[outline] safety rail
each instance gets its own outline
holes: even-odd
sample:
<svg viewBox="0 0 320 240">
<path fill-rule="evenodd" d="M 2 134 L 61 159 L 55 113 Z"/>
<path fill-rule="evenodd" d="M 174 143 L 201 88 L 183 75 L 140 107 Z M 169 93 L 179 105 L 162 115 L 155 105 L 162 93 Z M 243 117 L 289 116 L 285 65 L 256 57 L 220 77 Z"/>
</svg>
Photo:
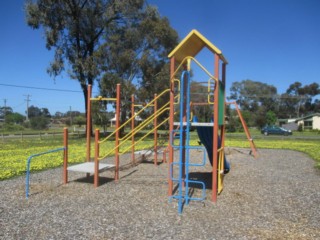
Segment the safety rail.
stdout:
<svg viewBox="0 0 320 240">
<path fill-rule="evenodd" d="M 118 139 L 121 141 L 121 142 L 106 153 L 103 154 L 103 157 L 99 157 L 99 160 L 101 160 L 114 153 L 114 152 L 117 148 L 122 146 L 129 141 L 131 137 L 140 131 L 155 119 L 165 112 L 170 110 L 168 106 L 171 103 L 169 102 L 165 104 L 152 115 L 151 115 L 146 119 L 139 125 L 127 133 L 124 137 Z M 170 119 L 168 118 L 167 118 L 159 124 L 157 124 L 157 126 L 153 128 L 137 141 L 133 144 L 130 144 L 130 146 L 124 149 L 120 155 L 122 155 L 128 151 L 131 147 L 136 145 L 144 139 L 149 135 L 156 129 L 157 129 Z M 122 129 L 127 124 L 146 108 L 151 106 L 157 99 L 165 93 L 169 91 L 167 89 L 160 94 L 152 101 L 144 106 L 140 111 L 135 114 L 119 127 L 118 130 Z M 117 129 L 107 137 L 99 142 L 99 144 L 103 143 L 107 140 L 113 135 L 117 132 Z M 176 98 L 178 98 L 177 95 Z"/>
<path fill-rule="evenodd" d="M 60 151 L 64 151 L 64 157 L 63 164 L 65 169 L 67 164 L 68 158 L 68 129 L 66 128 L 64 128 L 63 135 L 63 147 L 51 150 L 44 152 L 31 155 L 27 160 L 26 173 L 26 199 L 28 199 L 29 195 L 30 176 L 30 167 L 32 158 L 47 154 L 48 154 Z M 64 181 L 66 180 L 66 176 L 64 171 Z"/>
<path fill-rule="evenodd" d="M 65 151 L 66 149 L 66 147 L 61 147 L 63 148 L 59 148 L 52 150 L 51 150 L 44 152 L 36 154 L 31 155 L 27 160 L 26 181 L 26 197 L 28 200 L 29 194 L 29 187 L 30 171 L 31 159 L 35 157 L 47 154 L 56 152 L 61 151 Z"/>
<path fill-rule="evenodd" d="M 155 127 L 153 128 L 142 137 L 137 141 L 133 144 L 135 145 L 142 141 L 143 140 L 148 136 L 156 129 L 157 129 L 169 120 L 169 117 L 167 118 Z M 124 149 L 122 153 L 119 155 L 121 155 L 127 152 L 132 146 L 132 145 L 128 147 L 129 148 Z M 169 110 L 169 109 L 170 108 L 166 109 Z M 128 141 L 127 139 L 126 141 Z"/>
<path fill-rule="evenodd" d="M 135 128 L 133 129 L 129 132 L 122 138 L 118 139 L 121 140 L 126 140 L 132 135 L 137 133 L 138 132 L 154 120 L 154 118 L 158 117 L 159 116 L 167 110 L 169 110 L 169 108 L 167 106 L 169 105 L 169 101 L 168 103 L 164 104 L 157 112 L 152 115 L 151 115 L 146 119 L 145 119 L 143 123 L 139 125 Z"/>
<path fill-rule="evenodd" d="M 99 161 L 100 160 L 106 157 L 110 154 L 114 152 L 115 149 L 123 145 L 128 141 L 130 140 L 131 136 L 135 134 L 141 130 L 143 128 L 153 121 L 153 119 L 159 116 L 166 111 L 170 109 L 166 107 L 167 108 L 161 109 L 159 109 L 159 110 L 144 121 L 142 125 L 141 123 L 138 127 L 131 131 L 122 138 L 120 139 L 121 141 L 121 143 L 120 143 L 108 152 L 104 154 L 104 157 L 99 157 Z M 105 141 L 99 141 L 99 144 L 103 143 Z M 164 120 L 161 125 L 162 125 L 166 122 Z M 130 149 L 132 145 L 130 145 L 130 147 L 126 150 Z M 151 131 L 152 131 L 155 129 L 153 128 Z M 144 139 L 146 137 L 145 135 Z M 166 121 L 168 120 L 167 118 Z M 149 132 L 148 135 L 150 134 Z"/>
<path fill-rule="evenodd" d="M 126 138 L 122 138 L 120 143 L 109 151 L 110 152 L 105 153 L 103 157 L 99 157 L 99 161 L 100 160 L 105 158 L 111 154 L 119 147 L 120 147 L 129 141 L 131 136 L 139 131 L 144 127 L 150 123 L 155 118 L 162 114 L 165 111 L 170 109 L 168 108 L 164 108 L 161 113 L 152 115 L 152 119 L 151 120 L 149 119 L 145 124 L 141 124 L 138 126 L 143 125 L 143 126 L 138 129 L 139 130 L 128 132 L 130 133 L 126 135 Z M 155 128 L 153 128 L 144 136 L 140 138 L 141 140 L 136 142 L 135 145 L 139 142 L 141 141 L 149 135 Z M 129 146 L 129 147 L 124 150 L 123 151 L 121 155 L 125 153 L 126 151 L 132 147 L 132 145 Z M 161 123 L 162 126 L 167 120 L 169 119 L 167 119 Z M 158 127 L 156 127 L 157 130 L 160 125 L 160 124 L 159 124 Z M 101 143 L 100 141 L 99 144 Z"/>
<path fill-rule="evenodd" d="M 179 72 L 181 67 L 184 67 L 186 63 L 191 60 L 197 64 L 210 78 L 216 81 L 218 81 L 218 79 L 209 72 L 201 63 L 194 58 L 189 56 L 188 56 L 184 58 L 173 73 L 172 72 L 172 76 L 174 76 Z M 175 79 L 171 80 L 172 81 Z"/>
<path fill-rule="evenodd" d="M 114 135 L 128 124 L 138 115 L 143 112 L 146 108 L 151 106 L 154 102 L 155 100 L 159 98 L 166 93 L 170 91 L 170 89 L 167 89 L 162 92 L 162 93 L 158 95 L 156 99 L 154 99 L 147 104 L 146 105 L 145 107 L 138 111 L 135 115 L 130 118 L 125 122 L 118 128 L 115 129 L 109 136 L 104 139 L 98 142 L 101 143 L 102 143 L 106 141 Z"/>
</svg>

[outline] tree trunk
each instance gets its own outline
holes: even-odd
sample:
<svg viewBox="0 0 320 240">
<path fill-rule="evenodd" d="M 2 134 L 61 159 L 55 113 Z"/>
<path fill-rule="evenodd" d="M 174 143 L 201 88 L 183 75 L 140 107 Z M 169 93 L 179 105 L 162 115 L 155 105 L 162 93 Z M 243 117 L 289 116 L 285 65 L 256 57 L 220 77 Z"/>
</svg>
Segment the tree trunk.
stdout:
<svg viewBox="0 0 320 240">
<path fill-rule="evenodd" d="M 88 86 L 85 84 L 81 84 L 81 87 L 83 92 L 85 104 L 85 115 L 87 119 L 88 107 Z M 92 125 L 91 123 L 90 136 L 93 136 L 93 123 Z M 92 115 L 90 114 L 91 117 L 90 122 L 92 123 Z M 86 124 L 86 131 L 87 133 L 87 128 L 88 124 Z M 88 122 L 88 119 L 87 120 Z"/>
</svg>

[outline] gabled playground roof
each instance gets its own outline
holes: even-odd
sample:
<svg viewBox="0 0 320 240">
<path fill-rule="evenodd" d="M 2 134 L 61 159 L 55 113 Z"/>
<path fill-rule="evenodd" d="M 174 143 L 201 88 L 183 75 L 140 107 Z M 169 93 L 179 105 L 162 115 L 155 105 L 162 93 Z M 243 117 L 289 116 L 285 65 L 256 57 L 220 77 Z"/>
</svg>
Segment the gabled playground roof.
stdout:
<svg viewBox="0 0 320 240">
<path fill-rule="evenodd" d="M 192 30 L 178 45 L 168 56 L 170 58 L 175 57 L 176 62 L 182 62 L 184 58 L 190 56 L 190 57 L 194 57 L 205 47 L 213 53 L 215 53 L 219 55 L 221 60 L 225 63 L 227 64 L 228 63 L 226 59 L 224 57 L 220 49 L 219 49 L 200 33 L 196 30 Z"/>
</svg>

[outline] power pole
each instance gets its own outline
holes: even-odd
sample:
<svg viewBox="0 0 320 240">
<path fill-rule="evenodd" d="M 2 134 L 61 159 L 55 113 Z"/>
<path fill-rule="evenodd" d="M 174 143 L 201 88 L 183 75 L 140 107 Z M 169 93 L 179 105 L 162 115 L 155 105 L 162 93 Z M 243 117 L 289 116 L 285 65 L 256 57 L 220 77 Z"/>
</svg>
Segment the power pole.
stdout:
<svg viewBox="0 0 320 240">
<path fill-rule="evenodd" d="M 4 103 L 3 112 L 3 116 L 5 119 L 7 111 L 6 105 L 7 99 L 3 99 Z"/>
<path fill-rule="evenodd" d="M 28 111 L 29 107 L 29 103 L 31 100 L 30 99 L 31 95 L 27 94 L 28 95 L 23 95 L 27 98 L 25 100 L 27 103 L 26 117 L 26 121 L 29 121 L 29 116 L 28 118 L 29 112 Z"/>
<path fill-rule="evenodd" d="M 72 126 L 72 110 L 70 105 L 70 126 Z"/>
</svg>

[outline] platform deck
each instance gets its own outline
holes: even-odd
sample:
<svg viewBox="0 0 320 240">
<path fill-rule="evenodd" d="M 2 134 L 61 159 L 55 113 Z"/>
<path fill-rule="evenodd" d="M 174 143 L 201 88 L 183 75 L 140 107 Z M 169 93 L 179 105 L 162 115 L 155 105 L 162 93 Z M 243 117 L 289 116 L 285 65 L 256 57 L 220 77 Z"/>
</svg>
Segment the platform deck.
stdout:
<svg viewBox="0 0 320 240">
<path fill-rule="evenodd" d="M 94 162 L 87 162 L 83 163 L 70 166 L 67 169 L 68 171 L 81 172 L 94 174 Z M 116 166 L 112 164 L 100 163 L 99 164 L 99 173 L 100 173 L 114 167 Z"/>
</svg>

